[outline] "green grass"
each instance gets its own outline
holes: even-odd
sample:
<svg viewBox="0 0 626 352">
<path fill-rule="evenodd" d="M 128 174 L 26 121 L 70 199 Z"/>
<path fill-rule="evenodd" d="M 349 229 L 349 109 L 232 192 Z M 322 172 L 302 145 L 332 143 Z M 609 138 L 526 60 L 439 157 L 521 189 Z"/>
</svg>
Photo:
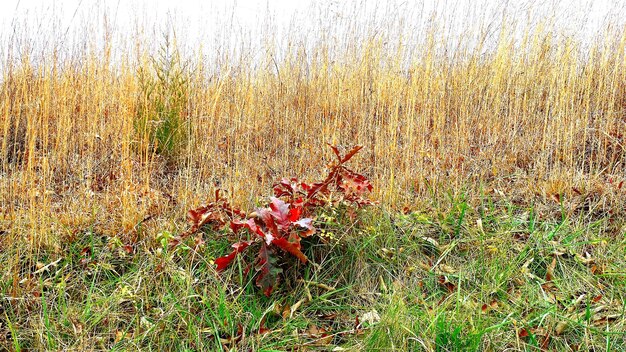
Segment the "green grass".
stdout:
<svg viewBox="0 0 626 352">
<path fill-rule="evenodd" d="M 215 233 L 205 234 L 206 245 L 195 249 L 182 245 L 171 251 L 160 241 L 165 232 L 150 234 L 148 229 L 129 255 L 118 240 L 87 231 L 33 256 L 22 256 L 19 243 L 0 252 L 0 260 L 8 265 L 0 285 L 0 350 L 155 350 L 204 351 L 253 350 L 264 351 L 305 350 L 406 351 L 494 351 L 506 350 L 613 351 L 626 349 L 624 313 L 626 309 L 626 244 L 623 219 L 592 216 L 583 210 L 566 215 L 561 204 L 546 202 L 519 205 L 497 194 L 476 195 L 450 192 L 406 214 L 377 207 L 362 211 L 353 221 L 340 210 L 318 217 L 326 232 L 334 235 L 331 241 L 311 241 L 305 251 L 315 264 L 304 266 L 289 262 L 282 283 L 270 299 L 260 293 L 251 278 L 243 274 L 246 266 L 242 260 L 222 274 L 216 273 L 211 260 L 228 251 L 228 240 Z"/>
</svg>

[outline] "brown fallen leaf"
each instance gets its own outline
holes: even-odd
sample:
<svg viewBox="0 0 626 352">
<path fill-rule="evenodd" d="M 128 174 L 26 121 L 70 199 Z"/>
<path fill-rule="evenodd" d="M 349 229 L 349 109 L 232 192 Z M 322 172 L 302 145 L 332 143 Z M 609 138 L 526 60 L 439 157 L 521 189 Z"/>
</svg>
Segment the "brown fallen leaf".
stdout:
<svg viewBox="0 0 626 352">
<path fill-rule="evenodd" d="M 556 260 L 556 256 L 554 256 L 552 261 L 550 265 L 547 267 L 545 280 L 549 282 L 552 281 L 552 280 L 554 276 L 554 270 L 556 266 L 557 262 Z"/>
<path fill-rule="evenodd" d="M 481 308 L 482 312 L 486 313 L 487 312 L 498 308 L 498 303 L 496 300 L 492 300 L 489 304 L 483 304 Z"/>
<path fill-rule="evenodd" d="M 568 322 L 566 321 L 561 321 L 556 325 L 555 329 L 555 333 L 557 336 L 562 334 L 566 329 L 568 325 Z"/>
<path fill-rule="evenodd" d="M 303 334 L 313 339 L 315 339 L 308 345 L 317 346 L 325 346 L 329 345 L 332 341 L 333 336 L 329 334 L 327 330 L 323 327 L 318 328 L 315 324 L 311 324 L 308 329 Z"/>
<path fill-rule="evenodd" d="M 542 351 L 549 351 L 549 345 L 551 340 L 551 336 L 549 332 L 544 336 L 544 337 L 541 343 L 540 347 Z"/>
<path fill-rule="evenodd" d="M 308 301 L 308 299 L 307 298 L 303 298 L 297 302 L 292 306 L 291 305 L 289 317 L 292 318 L 294 314 L 299 308 L 302 304 Z"/>
<path fill-rule="evenodd" d="M 440 270 L 444 273 L 451 274 L 455 273 L 456 271 L 453 267 L 443 263 L 439 265 Z"/>
<path fill-rule="evenodd" d="M 614 314 L 607 314 L 593 319 L 593 324 L 596 326 L 601 326 L 606 325 L 622 317 L 622 314 L 616 313 Z"/>
<path fill-rule="evenodd" d="M 521 338 L 528 337 L 529 335 L 528 331 L 524 328 L 523 328 L 519 330 L 518 335 Z"/>
<path fill-rule="evenodd" d="M 290 317 L 291 313 L 291 306 L 288 304 L 286 304 L 283 309 L 281 315 L 284 320 L 288 319 Z"/>
<path fill-rule="evenodd" d="M 259 327 L 258 334 L 260 335 L 264 335 L 270 332 L 270 329 L 267 329 L 265 326 L 265 322 L 266 320 L 264 316 L 261 320 Z"/>
<path fill-rule="evenodd" d="M 455 291 L 456 289 L 456 285 L 448 281 L 447 277 L 443 275 L 440 275 L 438 279 L 438 283 L 448 291 L 448 293 L 451 293 Z"/>
</svg>

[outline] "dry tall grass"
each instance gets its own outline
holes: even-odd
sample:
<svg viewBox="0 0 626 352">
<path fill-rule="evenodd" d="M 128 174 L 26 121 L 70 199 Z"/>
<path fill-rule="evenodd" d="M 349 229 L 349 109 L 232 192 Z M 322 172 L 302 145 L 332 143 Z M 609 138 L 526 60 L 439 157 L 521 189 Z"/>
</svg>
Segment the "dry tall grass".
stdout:
<svg viewBox="0 0 626 352">
<path fill-rule="evenodd" d="M 410 204 L 434 189 L 495 187 L 545 195 L 581 190 L 622 173 L 626 154 L 624 135 L 626 124 L 626 29 L 608 24 L 589 47 L 569 35 L 561 35 L 548 22 L 526 28 L 520 38 L 506 18 L 490 41 L 486 33 L 467 32 L 460 39 L 448 37 L 434 17 L 430 32 L 407 38 L 401 17 L 369 28 L 355 22 L 340 38 L 332 37 L 332 25 L 318 24 L 321 34 L 315 40 L 279 38 L 280 47 L 268 33 L 261 56 L 244 48 L 252 47 L 251 39 L 241 39 L 237 50 L 220 52 L 208 60 L 201 50 L 181 50 L 176 69 L 185 87 L 160 89 L 159 93 L 147 93 L 146 83 L 158 81 L 157 72 L 165 67 L 152 59 L 159 55 L 141 35 L 126 37 L 103 25 L 94 32 L 103 36 L 73 34 L 81 40 L 49 42 L 40 49 L 26 30 L 5 38 L 0 89 L 1 191 L 3 226 L 18 239 L 27 241 L 35 247 L 92 227 L 99 232 L 134 237 L 142 221 L 152 216 L 154 226 L 175 228 L 182 220 L 185 210 L 205 200 L 216 186 L 229 191 L 236 202 L 247 204 L 268 193 L 270 184 L 283 176 L 318 177 L 330 155 L 324 143 L 363 144 L 366 148 L 354 166 L 371 176 L 379 199 L 388 204 Z M 154 97 L 159 94 L 166 109 L 175 93 L 185 107 L 174 112 L 181 120 L 184 140 L 170 156 L 155 152 L 154 141 L 137 123 L 139 114 L 157 114 Z M 177 52 L 175 41 L 158 37 L 166 62 L 172 63 Z"/>
</svg>

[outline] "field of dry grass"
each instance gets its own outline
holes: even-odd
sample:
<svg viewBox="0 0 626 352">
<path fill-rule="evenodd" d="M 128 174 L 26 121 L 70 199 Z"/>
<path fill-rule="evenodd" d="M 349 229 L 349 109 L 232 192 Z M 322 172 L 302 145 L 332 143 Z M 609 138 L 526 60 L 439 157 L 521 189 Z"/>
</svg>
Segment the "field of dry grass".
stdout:
<svg viewBox="0 0 626 352">
<path fill-rule="evenodd" d="M 90 349 L 111 348 L 130 336 L 120 348 L 217 349 L 226 345 L 182 336 L 191 329 L 185 322 L 212 299 L 220 304 L 219 316 L 196 334 L 237 329 L 238 322 L 256 329 L 269 303 L 246 291 L 247 303 L 240 303 L 242 292 L 208 292 L 198 308 L 175 301 L 170 307 L 189 307 L 185 316 L 151 302 L 144 317 L 125 302 L 156 293 L 139 290 L 141 279 L 148 288 L 171 285 L 170 292 L 155 294 L 162 303 L 172 294 L 199 295 L 190 276 L 199 268 L 193 260 L 177 266 L 155 254 L 161 234 L 184 232 L 186 211 L 211 199 L 215 189 L 223 189 L 234 202 L 249 210 L 270 194 L 271 185 L 282 177 L 319 178 L 332 156 L 325 143 L 366 146 L 351 166 L 364 172 L 374 184 L 373 198 L 381 202 L 373 212 L 386 220 L 366 219 L 369 250 L 353 236 L 346 240 L 353 258 L 338 257 L 368 275 L 338 273 L 332 260 L 327 274 L 322 261 L 311 281 L 327 277 L 348 288 L 325 293 L 293 323 L 287 319 L 274 336 L 296 336 L 320 309 L 350 315 L 350 306 L 368 307 L 378 300 L 363 296 L 376 290 L 392 310 L 348 344 L 356 349 L 436 349 L 449 325 L 475 313 L 486 325 L 463 326 L 456 336 L 452 325 L 445 341 L 461 349 L 534 348 L 518 324 L 531 326 L 537 349 L 551 336 L 553 349 L 594 350 L 624 345 L 624 288 L 626 175 L 626 29 L 609 22 L 590 44 L 559 32 L 548 19 L 518 32 L 510 18 L 489 34 L 466 32 L 462 41 L 447 37 L 434 18 L 429 32 L 408 37 L 402 19 L 387 20 L 386 26 L 345 23 L 345 36 L 279 38 L 280 45 L 265 43 L 261 54 L 247 52 L 244 39 L 238 49 L 207 56 L 199 49 L 181 48 L 170 28 L 150 41 L 101 27 L 70 45 L 57 41 L 37 47 L 27 31 L 3 37 L 0 86 L 0 250 L 1 268 L 0 347 L 16 349 Z M 135 256 L 116 280 L 102 285 L 90 273 L 83 279 L 70 277 L 72 267 L 58 265 L 57 273 L 38 271 L 58 259 L 78 262 L 87 243 L 103 251 L 101 262 L 128 260 L 105 244 L 93 243 L 94 236 L 132 246 Z M 610 307 L 602 326 L 571 317 L 582 300 Z M 542 279 L 556 264 L 563 297 L 545 299 L 545 290 L 526 273 Z M 273 338 L 246 341 L 238 348 L 276 348 L 300 346 L 301 341 Z M 438 275 L 453 275 L 454 293 L 438 292 Z M 222 285 L 209 266 L 198 275 L 206 285 Z M 68 321 L 63 327 L 47 320 L 53 304 Z M 423 254 L 430 241 L 408 240 L 417 233 L 438 243 L 437 253 Z M 164 282 L 149 273 L 158 266 L 170 274 Z M 576 335 L 563 336 L 562 311 Z M 156 331 L 153 313 L 170 318 Z M 222 245 L 209 245 L 205 256 L 215 258 Z M 40 297 L 48 274 L 50 301 Z M 251 320 L 246 314 L 255 303 L 262 311 Z M 430 301 L 442 303 L 431 309 L 411 310 Z M 402 257 L 379 253 L 403 247 Z M 100 309 L 120 318 L 94 318 Z M 105 299 L 114 293 L 124 297 L 112 303 Z M 512 324 L 505 310 L 520 314 Z M 122 330 L 124 318 L 137 324 Z M 502 311 L 502 316 L 487 318 L 491 311 Z M 85 289 L 99 299 L 84 298 Z M 406 222 L 397 233 L 397 221 Z"/>
</svg>

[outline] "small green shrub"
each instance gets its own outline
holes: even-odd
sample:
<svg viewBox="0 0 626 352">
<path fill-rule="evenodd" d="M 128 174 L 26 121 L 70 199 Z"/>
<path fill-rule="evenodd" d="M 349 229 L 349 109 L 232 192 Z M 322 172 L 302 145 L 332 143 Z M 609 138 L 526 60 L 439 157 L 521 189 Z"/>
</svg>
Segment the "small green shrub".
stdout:
<svg viewBox="0 0 626 352">
<path fill-rule="evenodd" d="M 142 141 L 148 142 L 152 151 L 171 159 L 180 156 L 185 148 L 189 133 L 188 121 L 185 117 L 189 90 L 188 81 L 185 71 L 185 66 L 181 61 L 180 54 L 177 47 L 170 39 L 169 35 L 164 35 L 164 41 L 160 48 L 156 57 L 152 59 L 147 67 L 141 66 L 138 71 L 138 76 L 140 87 L 139 100 L 135 122 L 135 129 Z"/>
</svg>

